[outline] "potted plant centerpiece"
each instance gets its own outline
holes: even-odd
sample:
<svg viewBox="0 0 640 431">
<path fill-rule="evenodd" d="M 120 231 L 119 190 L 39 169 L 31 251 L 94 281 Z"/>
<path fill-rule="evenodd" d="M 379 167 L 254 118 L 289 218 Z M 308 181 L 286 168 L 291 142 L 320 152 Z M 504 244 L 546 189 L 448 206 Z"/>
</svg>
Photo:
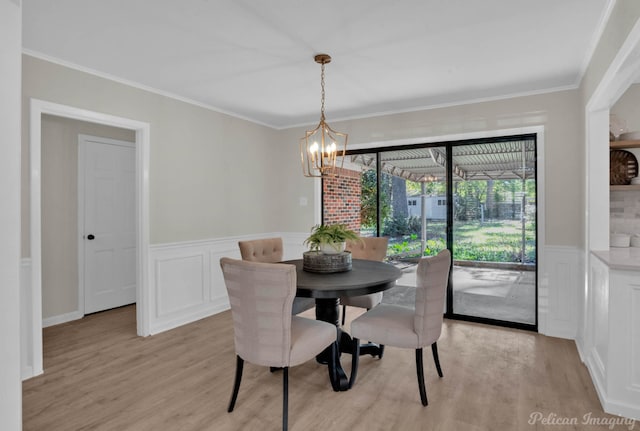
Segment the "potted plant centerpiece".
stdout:
<svg viewBox="0 0 640 431">
<path fill-rule="evenodd" d="M 304 245 L 309 245 L 310 249 L 314 251 L 319 251 L 325 254 L 337 254 L 343 252 L 346 246 L 346 241 L 350 240 L 355 241 L 360 240 L 360 238 L 356 232 L 347 228 L 345 224 L 321 225 L 323 224 L 312 227 L 311 235 L 304 241 Z"/>
</svg>

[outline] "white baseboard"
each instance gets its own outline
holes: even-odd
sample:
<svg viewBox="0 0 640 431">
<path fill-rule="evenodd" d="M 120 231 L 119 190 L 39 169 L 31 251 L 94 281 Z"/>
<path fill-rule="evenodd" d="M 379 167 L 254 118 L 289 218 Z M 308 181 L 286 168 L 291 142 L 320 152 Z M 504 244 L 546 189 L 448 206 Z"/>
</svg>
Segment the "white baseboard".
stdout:
<svg viewBox="0 0 640 431">
<path fill-rule="evenodd" d="M 640 406 L 613 399 L 607 395 L 606 384 L 606 378 L 603 373 L 603 366 L 596 353 L 588 356 L 585 362 L 595 388 L 596 392 L 604 411 L 607 413 L 637 420 L 640 420 Z"/>
<path fill-rule="evenodd" d="M 43 328 L 44 328 L 76 320 L 80 319 L 84 317 L 83 313 L 79 311 L 74 311 L 72 312 L 46 318 L 43 318 Z"/>
<path fill-rule="evenodd" d="M 218 302 L 217 304 L 213 303 L 194 311 L 188 312 L 186 311 L 174 316 L 171 318 L 158 319 L 151 327 L 151 335 L 153 335 L 179 327 L 225 311 L 230 309 L 229 301 L 226 299 Z"/>
</svg>

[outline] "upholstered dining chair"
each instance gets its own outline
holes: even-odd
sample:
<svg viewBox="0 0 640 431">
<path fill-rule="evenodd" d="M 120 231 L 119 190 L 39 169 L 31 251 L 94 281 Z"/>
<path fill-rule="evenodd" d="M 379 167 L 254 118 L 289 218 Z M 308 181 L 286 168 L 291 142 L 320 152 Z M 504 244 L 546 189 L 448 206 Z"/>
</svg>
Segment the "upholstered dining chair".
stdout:
<svg viewBox="0 0 640 431">
<path fill-rule="evenodd" d="M 359 339 L 365 339 L 388 346 L 415 349 L 417 379 L 422 404 L 426 407 L 428 403 L 424 381 L 423 360 L 423 347 L 430 345 L 439 377 L 443 377 L 438 355 L 437 342 L 441 334 L 444 304 L 448 282 L 451 263 L 451 253 L 446 249 L 434 256 L 420 259 L 417 269 L 417 279 L 415 307 L 411 308 L 389 304 L 381 304 L 357 318 L 351 322 L 351 334 L 354 340 L 353 361 L 356 361 L 350 381 L 351 385 L 355 382 L 358 367 L 357 363 L 359 356 Z"/>
<path fill-rule="evenodd" d="M 284 249 L 282 238 L 270 238 L 253 240 L 239 241 L 239 245 L 241 256 L 243 260 L 270 263 L 282 262 Z M 311 298 L 296 297 L 293 303 L 292 314 L 298 314 L 315 307 L 315 300 Z"/>
<path fill-rule="evenodd" d="M 259 365 L 283 369 L 283 431 L 288 428 L 288 368 L 308 361 L 331 346 L 332 356 L 336 355 L 337 327 L 326 322 L 291 315 L 291 311 L 296 288 L 296 270 L 294 265 L 253 262 L 226 258 L 221 258 L 220 263 L 231 306 L 231 312 L 233 321 L 236 358 L 236 372 L 232 395 L 227 412 L 232 412 L 236 403 L 242 376 L 244 361 Z M 336 370 L 330 362 L 328 367 L 331 381 L 336 378 L 330 374 Z"/>
<path fill-rule="evenodd" d="M 387 255 L 388 237 L 362 237 L 360 241 L 353 241 L 347 242 L 346 250 L 352 252 L 352 258 L 357 259 L 383 261 Z M 376 293 L 358 296 L 344 297 L 339 298 L 342 305 L 342 325 L 345 326 L 346 316 L 346 306 L 362 308 L 370 310 L 381 302 L 383 295 L 381 291 Z"/>
</svg>

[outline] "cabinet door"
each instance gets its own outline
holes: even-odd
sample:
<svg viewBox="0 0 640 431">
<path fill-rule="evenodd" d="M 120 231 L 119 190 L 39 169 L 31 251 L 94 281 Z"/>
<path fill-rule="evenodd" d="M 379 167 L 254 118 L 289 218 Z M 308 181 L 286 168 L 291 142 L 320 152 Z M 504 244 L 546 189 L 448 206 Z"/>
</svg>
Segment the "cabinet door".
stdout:
<svg viewBox="0 0 640 431">
<path fill-rule="evenodd" d="M 608 374 L 610 391 L 609 395 L 610 399 L 622 400 L 624 405 L 636 406 L 637 413 L 640 413 L 640 272 L 633 271 L 612 270 L 610 275 L 609 322 L 610 326 L 609 335 L 609 359 L 610 363 Z"/>
</svg>

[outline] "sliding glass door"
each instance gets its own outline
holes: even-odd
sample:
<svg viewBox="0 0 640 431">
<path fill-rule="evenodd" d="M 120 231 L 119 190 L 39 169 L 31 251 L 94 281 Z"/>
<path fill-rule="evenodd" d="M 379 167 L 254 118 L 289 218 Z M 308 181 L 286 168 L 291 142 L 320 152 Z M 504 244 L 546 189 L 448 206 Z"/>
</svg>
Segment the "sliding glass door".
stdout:
<svg viewBox="0 0 640 431">
<path fill-rule="evenodd" d="M 528 135 L 432 145 L 419 145 L 348 153 L 341 176 L 323 181 L 323 223 L 344 223 L 364 236 L 384 236 L 389 238 L 387 260 L 402 269 L 404 275 L 398 282 L 398 289 L 407 289 L 401 296 L 389 291 L 383 301 L 412 305 L 411 289 L 415 290 L 415 267 L 421 257 L 434 255 L 445 248 L 451 249 L 453 264 L 447 299 L 447 317 L 481 321 L 533 329 L 537 328 L 536 273 L 536 149 L 535 135 Z"/>
</svg>

